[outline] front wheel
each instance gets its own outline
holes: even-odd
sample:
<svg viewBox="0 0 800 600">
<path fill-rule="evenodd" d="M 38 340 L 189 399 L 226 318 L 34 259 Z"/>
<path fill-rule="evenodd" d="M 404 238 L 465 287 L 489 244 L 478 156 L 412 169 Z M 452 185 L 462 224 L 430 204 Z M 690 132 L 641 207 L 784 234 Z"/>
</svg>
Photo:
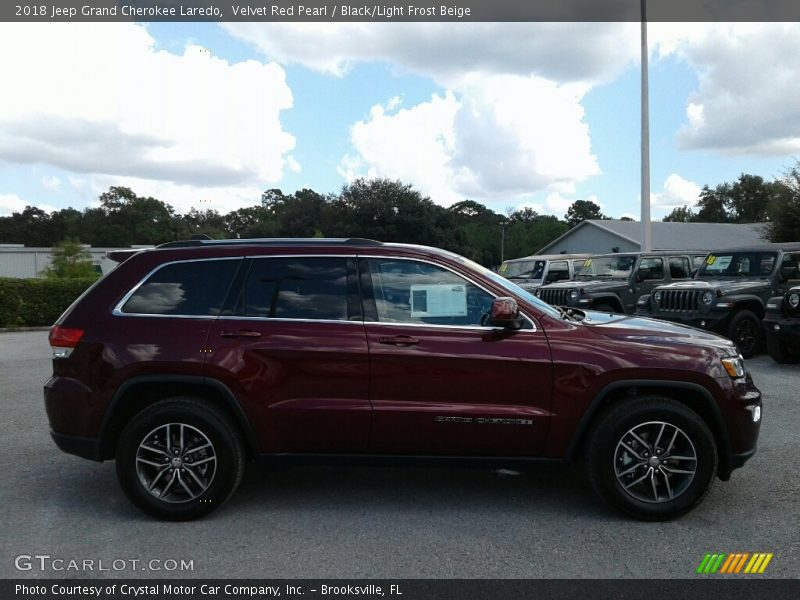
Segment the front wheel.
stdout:
<svg viewBox="0 0 800 600">
<path fill-rule="evenodd" d="M 614 508 L 638 518 L 646 520 L 665 520 L 681 516 L 701 502 L 709 491 L 716 473 L 718 457 L 713 435 L 703 420 L 694 412 L 682 404 L 671 399 L 654 395 L 626 400 L 616 405 L 603 416 L 593 429 L 588 442 L 586 465 L 589 479 L 598 495 Z"/>
<path fill-rule="evenodd" d="M 785 341 L 771 335 L 767 335 L 767 348 L 770 355 L 774 361 L 783 364 L 790 364 L 800 362 L 800 343 L 795 348 L 791 348 Z"/>
<path fill-rule="evenodd" d="M 736 345 L 743 358 L 751 358 L 757 351 L 761 342 L 762 336 L 762 327 L 759 319 L 752 311 L 746 310 L 739 310 L 733 317 L 730 324 L 728 332 L 728 336 Z"/>
<path fill-rule="evenodd" d="M 244 470 L 245 455 L 238 432 L 226 415 L 212 405 L 195 398 L 173 398 L 158 402 L 137 414 L 124 429 L 119 441 L 116 456 L 117 473 L 122 489 L 131 501 L 145 513 L 166 520 L 191 520 L 207 515 L 228 500 L 238 486 Z"/>
</svg>

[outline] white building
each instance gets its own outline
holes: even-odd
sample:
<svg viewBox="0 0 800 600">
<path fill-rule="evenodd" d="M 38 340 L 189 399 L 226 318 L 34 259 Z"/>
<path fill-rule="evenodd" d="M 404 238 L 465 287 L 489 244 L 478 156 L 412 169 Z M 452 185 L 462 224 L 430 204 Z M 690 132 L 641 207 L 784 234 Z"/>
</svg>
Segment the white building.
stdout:
<svg viewBox="0 0 800 600">
<path fill-rule="evenodd" d="M 31 278 L 42 277 L 44 271 L 51 265 L 52 248 L 44 248 L 26 247 L 21 244 L 0 244 L 0 277 L 15 278 Z M 113 269 L 118 264 L 106 257 L 107 251 L 120 250 L 126 250 L 130 248 L 93 248 L 89 246 L 83 246 L 90 254 L 93 265 L 104 274 Z M 132 248 L 148 248 L 153 246 L 132 246 Z"/>
</svg>

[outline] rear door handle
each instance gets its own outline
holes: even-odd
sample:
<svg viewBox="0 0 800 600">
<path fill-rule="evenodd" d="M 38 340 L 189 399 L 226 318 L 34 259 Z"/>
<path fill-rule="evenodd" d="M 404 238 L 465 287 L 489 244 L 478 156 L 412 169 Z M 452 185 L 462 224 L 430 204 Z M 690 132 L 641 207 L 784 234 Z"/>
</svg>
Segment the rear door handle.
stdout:
<svg viewBox="0 0 800 600">
<path fill-rule="evenodd" d="M 378 341 L 382 344 L 401 346 L 406 346 L 415 345 L 419 343 L 419 339 L 415 337 L 404 335 L 397 335 L 399 336 L 385 337 L 379 337 Z"/>
<path fill-rule="evenodd" d="M 261 333 L 256 331 L 248 330 L 236 330 L 234 331 L 222 331 L 220 334 L 221 337 L 230 338 L 240 338 L 244 337 L 251 338 L 256 338 L 261 337 Z"/>
</svg>

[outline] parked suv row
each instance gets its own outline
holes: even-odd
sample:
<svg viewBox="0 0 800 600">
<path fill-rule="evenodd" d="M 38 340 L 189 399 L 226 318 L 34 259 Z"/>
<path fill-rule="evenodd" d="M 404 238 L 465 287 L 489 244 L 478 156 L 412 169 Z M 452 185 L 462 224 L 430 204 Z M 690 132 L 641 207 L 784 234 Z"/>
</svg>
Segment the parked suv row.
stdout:
<svg viewBox="0 0 800 600">
<path fill-rule="evenodd" d="M 734 341 L 745 358 L 752 356 L 761 346 L 763 339 L 761 322 L 766 313 L 766 305 L 770 298 L 784 295 L 791 287 L 800 285 L 800 243 L 788 244 L 770 244 L 713 251 L 706 257 L 693 280 L 656 286 L 638 300 L 637 313 L 702 328 L 722 334 Z"/>
<path fill-rule="evenodd" d="M 631 314 L 635 312 L 638 299 L 658 285 L 675 281 L 688 280 L 705 257 L 706 253 L 651 252 L 647 253 L 619 253 L 593 256 L 587 259 L 574 281 L 551 284 L 540 288 L 535 292 L 536 296 L 553 305 L 626 314 Z"/>
<path fill-rule="evenodd" d="M 179 241 L 131 255 L 114 255 L 122 264 L 96 283 L 63 314 L 52 329 L 53 374 L 43 389 L 53 440 L 64 451 L 95 460 L 115 460 L 121 487 L 136 507 L 164 519 L 195 519 L 221 506 L 235 492 L 247 460 L 316 462 L 334 459 L 378 463 L 450 461 L 486 465 L 565 461 L 584 455 L 587 479 L 607 503 L 640 519 L 666 519 L 685 513 L 702 500 L 716 476 L 725 481 L 755 453 L 761 418 L 761 397 L 732 342 L 693 328 L 629 316 L 555 309 L 502 277 L 462 257 L 437 249 L 364 240 L 290 240 Z"/>
</svg>

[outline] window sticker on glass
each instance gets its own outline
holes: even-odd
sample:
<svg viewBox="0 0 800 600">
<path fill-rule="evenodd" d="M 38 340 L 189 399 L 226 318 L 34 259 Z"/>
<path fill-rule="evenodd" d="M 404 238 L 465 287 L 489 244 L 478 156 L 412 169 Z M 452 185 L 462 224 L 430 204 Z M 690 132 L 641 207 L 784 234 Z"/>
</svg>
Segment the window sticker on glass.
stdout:
<svg viewBox="0 0 800 600">
<path fill-rule="evenodd" d="M 501 273 L 506 271 L 508 267 L 508 265 L 507 263 L 503 263 L 500 268 L 500 271 Z"/>
<path fill-rule="evenodd" d="M 450 317 L 467 315 L 467 301 L 466 286 L 459 284 L 435 284 L 431 285 L 411 285 L 411 317 Z"/>
<path fill-rule="evenodd" d="M 716 259 L 717 258 L 713 255 L 709 255 L 707 258 L 706 262 L 708 265 L 712 265 L 715 263 Z"/>
</svg>

